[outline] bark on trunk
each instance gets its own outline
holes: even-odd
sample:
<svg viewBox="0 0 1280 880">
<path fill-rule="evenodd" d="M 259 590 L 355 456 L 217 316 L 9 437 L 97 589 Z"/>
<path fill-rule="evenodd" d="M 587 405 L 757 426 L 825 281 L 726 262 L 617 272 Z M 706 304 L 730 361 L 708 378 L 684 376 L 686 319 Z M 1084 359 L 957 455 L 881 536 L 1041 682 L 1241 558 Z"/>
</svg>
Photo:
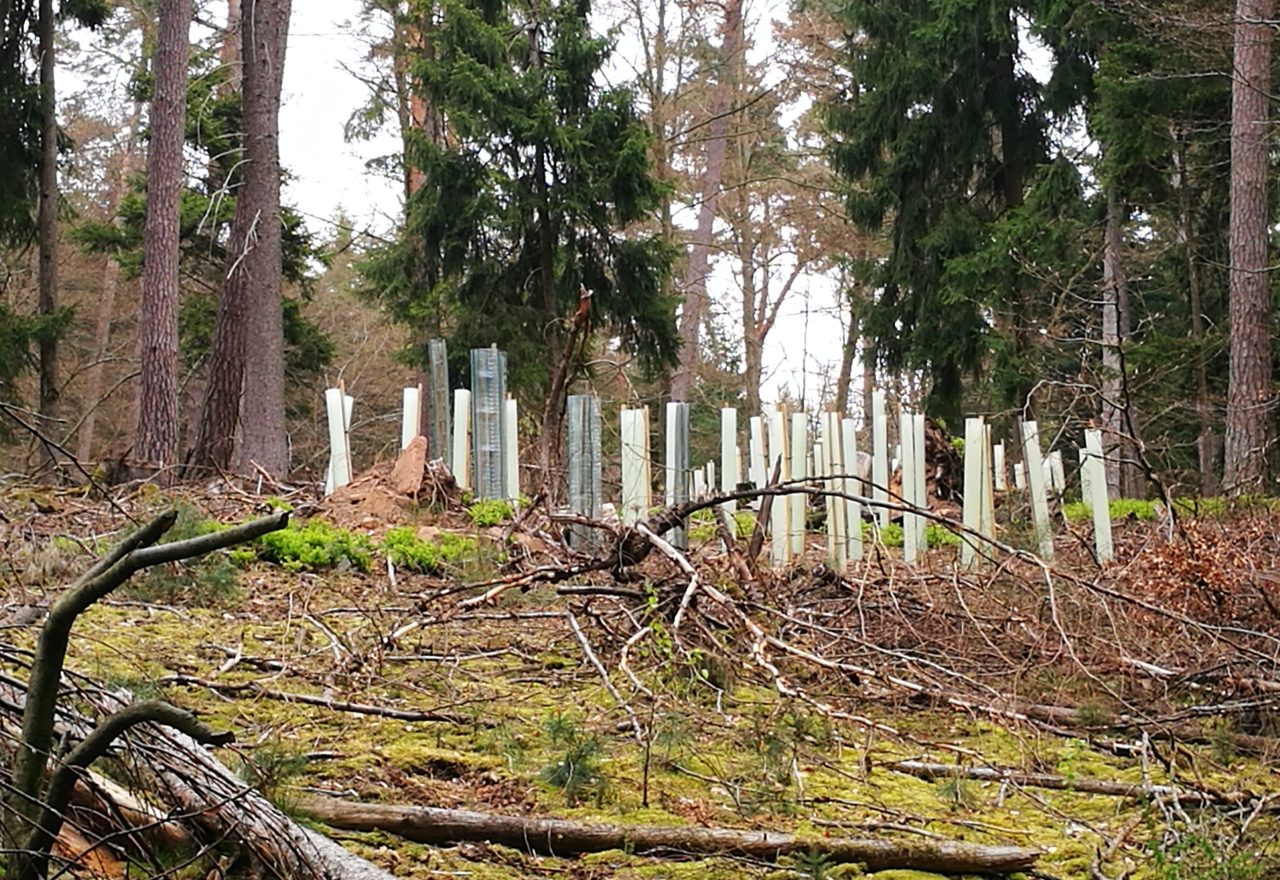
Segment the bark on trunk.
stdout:
<svg viewBox="0 0 1280 880">
<path fill-rule="evenodd" d="M 241 22 L 241 0 L 228 0 L 227 24 L 222 39 L 220 49 L 220 61 L 225 71 L 226 80 L 220 91 L 224 97 L 240 93 L 242 85 L 241 43 L 242 39 Z"/>
<path fill-rule="evenodd" d="M 51 317 L 58 309 L 57 283 L 58 241 L 57 211 L 59 196 L 57 177 L 57 134 L 55 67 L 55 18 L 52 0 L 40 0 L 38 10 L 38 49 L 40 57 L 41 147 L 38 180 L 39 191 L 37 224 L 38 236 L 38 314 Z M 39 343 L 38 410 L 43 431 L 52 438 L 57 415 L 60 390 L 58 375 L 58 340 L 53 333 L 45 333 Z"/>
<path fill-rule="evenodd" d="M 279 141 L 279 114 L 291 0 L 259 0 L 249 7 L 242 18 L 246 155 L 244 198 L 249 199 L 256 222 L 257 243 L 246 254 L 245 327 L 245 384 L 239 469 L 247 474 L 255 463 L 276 478 L 288 475 L 289 459 L 285 403 Z"/>
<path fill-rule="evenodd" d="M 1229 382 L 1225 439 L 1224 488 L 1233 495 L 1261 493 L 1267 490 L 1270 424 L 1275 402 L 1272 386 L 1268 257 L 1267 177 L 1269 144 L 1272 29 L 1268 21 L 1273 15 L 1274 0 L 1238 0 L 1234 28 L 1234 64 L 1231 137 L 1230 226 L 1230 341 Z"/>
<path fill-rule="evenodd" d="M 701 324 L 706 308 L 706 292 L 710 253 L 728 141 L 729 118 L 735 94 L 736 72 L 742 49 L 743 33 L 743 0 L 728 0 L 725 7 L 720 58 L 721 70 L 707 130 L 707 157 L 700 187 L 700 203 L 698 219 L 682 285 L 684 300 L 678 328 L 681 342 L 679 362 L 672 378 L 671 399 L 678 401 L 687 400 L 700 357 L 699 338 Z"/>
<path fill-rule="evenodd" d="M 119 284 L 120 268 L 118 261 L 110 255 L 105 261 L 95 326 L 91 365 L 87 371 L 85 390 L 82 400 L 83 418 L 77 434 L 76 458 L 83 463 L 92 461 L 98 411 L 106 358 L 109 345 L 112 320 L 115 314 L 115 300 Z M 137 143 L 141 114 L 141 104 L 135 104 L 130 118 L 128 131 L 107 213 L 108 217 L 115 218 L 132 176 L 140 164 Z"/>
<path fill-rule="evenodd" d="M 1075 778 L 1066 776 L 991 768 L 929 763 L 909 760 L 883 765 L 888 769 L 927 780 L 941 780 L 961 778 L 983 781 L 1009 782 L 1014 785 L 1142 800 L 1160 799 L 1186 805 L 1199 805 L 1232 804 L 1241 799 L 1217 793 L 1184 788 L 1172 785 L 1155 785 L 1089 778 Z"/>
<path fill-rule="evenodd" d="M 339 844 L 296 823 L 236 775 L 189 736 L 159 725 L 145 725 L 133 728 L 125 737 L 136 748 L 121 751 L 122 756 L 140 755 L 145 759 L 129 769 L 147 782 L 147 793 L 172 811 L 186 825 L 200 828 L 203 839 L 228 841 L 249 851 L 264 868 L 268 876 L 310 878 L 321 880 L 394 880 L 392 875 L 342 848 Z M 110 714 L 133 702 L 132 695 L 123 690 L 114 695 L 103 689 L 93 691 L 90 701 L 100 714 Z M 25 693 L 9 681 L 0 683 L 0 711 L 11 713 L 24 702 Z M 59 719 L 57 735 L 79 739 L 89 732 L 80 715 L 68 715 Z M 143 813 L 138 833 L 152 833 L 156 830 Z M 135 811 L 126 806 L 121 812 L 127 821 Z M 177 836 L 171 829 L 166 836 Z"/>
<path fill-rule="evenodd" d="M 1179 237 L 1184 247 L 1188 285 L 1188 303 L 1190 330 L 1194 344 L 1193 370 L 1196 389 L 1195 401 L 1198 429 L 1196 445 L 1201 476 L 1201 495 L 1210 497 L 1218 495 L 1217 460 L 1220 449 L 1220 438 L 1214 428 L 1213 407 L 1209 388 L 1206 350 L 1206 331 L 1203 310 L 1203 284 L 1196 246 L 1197 240 L 1193 226 L 1190 189 L 1185 144 L 1178 132 L 1177 172 L 1179 200 Z"/>
<path fill-rule="evenodd" d="M 139 329 L 139 361 L 141 374 L 138 396 L 138 426 L 134 455 L 142 468 L 171 477 L 179 456 L 179 375 L 178 338 L 180 198 L 185 177 L 183 155 L 191 0 L 172 0 L 161 5 L 159 12 L 148 161 L 147 214 L 144 235 L 144 258 Z"/>
<path fill-rule="evenodd" d="M 1127 297 L 1127 283 L 1122 256 L 1122 206 L 1109 186 L 1107 194 L 1107 207 L 1103 255 L 1102 348 L 1102 397 L 1100 418 L 1103 434 L 1106 480 L 1109 498 L 1123 497 L 1124 489 L 1121 478 L 1122 460 L 1126 455 L 1124 410 L 1126 398 L 1120 347 L 1124 341 L 1121 331 L 1122 300 Z"/>
<path fill-rule="evenodd" d="M 763 344 L 759 316 L 761 311 L 760 294 L 756 288 L 754 270 L 754 243 L 750 228 L 751 219 L 745 204 L 741 220 L 745 224 L 739 235 L 738 259 L 740 264 L 742 300 L 742 327 L 744 346 L 744 388 L 747 411 L 753 415 L 762 412 L 761 390 L 763 367 Z"/>
<path fill-rule="evenodd" d="M 521 849 L 562 856 L 621 849 L 638 852 L 667 851 L 706 855 L 728 853 L 769 860 L 791 853 L 817 850 L 837 862 L 858 862 L 870 870 L 902 869 L 951 873 L 1009 873 L 1033 867 L 1039 851 L 1015 846 L 985 846 L 949 841 L 927 840 L 896 841 L 867 838 L 809 838 L 776 832 L 718 828 L 654 826 L 612 826 L 566 820 L 496 815 L 462 810 L 353 803 L 324 798 L 306 798 L 298 804 L 299 811 L 332 827 L 347 830 L 390 832 L 417 842 L 439 844 L 484 840 Z"/>
<path fill-rule="evenodd" d="M 841 365 L 837 380 L 835 411 L 843 415 L 848 413 L 849 400 L 854 361 L 856 354 L 858 332 L 858 322 L 855 314 L 851 314 L 849 326 L 846 332 L 843 344 Z"/>
</svg>

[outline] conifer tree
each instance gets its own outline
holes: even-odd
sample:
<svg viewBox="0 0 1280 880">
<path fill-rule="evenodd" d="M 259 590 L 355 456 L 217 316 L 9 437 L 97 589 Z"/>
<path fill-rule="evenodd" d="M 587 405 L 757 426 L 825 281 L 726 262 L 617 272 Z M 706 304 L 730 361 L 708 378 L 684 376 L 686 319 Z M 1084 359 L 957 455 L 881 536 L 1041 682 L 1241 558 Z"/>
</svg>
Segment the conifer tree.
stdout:
<svg viewBox="0 0 1280 880">
<path fill-rule="evenodd" d="M 399 242 L 376 253 L 364 267 L 365 276 L 396 317 L 417 330 L 424 364 L 427 334 L 444 327 L 456 356 L 470 347 L 496 344 L 509 353 L 510 386 L 532 404 L 543 403 L 540 459 L 549 480 L 557 460 L 567 391 L 583 360 L 582 341 L 572 345 L 571 316 L 585 308 L 594 327 L 604 329 L 652 369 L 671 364 L 678 350 L 673 300 L 662 292 L 672 253 L 660 239 L 631 228 L 657 207 L 661 191 L 651 171 L 650 136 L 635 112 L 631 89 L 603 85 L 601 71 L 611 49 L 608 41 L 590 33 L 587 0 L 540 0 L 531 4 L 506 4 L 492 0 L 449 0 L 443 5 L 432 56 L 419 61 L 414 84 L 444 121 L 448 136 L 439 142 L 412 131 L 408 162 L 422 172 L 423 185 L 408 200 L 404 235 Z"/>
<path fill-rule="evenodd" d="M 964 375 L 982 370 L 993 351 L 999 354 L 997 383 L 1010 403 L 1023 406 L 1033 383 L 1026 361 L 1036 335 L 1029 281 L 1017 264 L 1006 259 L 990 263 L 981 286 L 947 271 L 952 260 L 975 254 L 989 241 L 989 225 L 1024 204 L 1037 168 L 1048 159 L 1038 85 L 1016 62 L 1020 52 L 1018 22 L 1024 4 L 1009 0 L 941 4 L 924 0 L 852 0 L 837 11 L 850 37 L 847 60 L 856 92 L 828 106 L 832 167 L 850 183 L 848 202 L 852 220 L 872 232 L 892 220 L 889 256 L 872 273 L 881 293 L 863 317 L 877 357 L 890 370 L 921 370 L 931 381 L 931 410 L 953 416 L 958 410 Z"/>
</svg>

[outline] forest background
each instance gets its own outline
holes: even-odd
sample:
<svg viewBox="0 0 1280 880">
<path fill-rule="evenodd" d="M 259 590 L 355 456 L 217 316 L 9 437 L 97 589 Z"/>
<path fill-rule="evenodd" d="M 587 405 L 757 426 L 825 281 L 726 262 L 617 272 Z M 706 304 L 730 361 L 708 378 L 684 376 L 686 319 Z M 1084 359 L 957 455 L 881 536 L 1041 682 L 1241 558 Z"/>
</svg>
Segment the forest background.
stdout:
<svg viewBox="0 0 1280 880">
<path fill-rule="evenodd" d="M 325 463 L 319 389 L 340 380 L 359 397 L 355 453 L 364 463 L 394 444 L 398 387 L 413 382 L 429 335 L 448 336 L 461 384 L 467 346 L 495 343 L 508 350 L 528 437 L 552 464 L 564 393 L 591 386 L 611 403 L 690 399 L 708 427 L 721 404 L 758 412 L 766 401 L 858 412 L 872 383 L 950 427 L 962 413 L 1033 414 L 1068 438 L 1095 422 L 1108 430 L 1112 491 L 1143 496 L 1153 474 L 1183 492 L 1270 492 L 1274 429 L 1273 290 L 1269 268 L 1273 9 L 1259 0 L 1146 4 L 1124 0 L 798 3 L 759 7 L 664 1 L 522 6 L 479 3 L 253 4 L 262 17 L 241 28 L 239 3 L 43 2 L 4 4 L 6 130 L 1 382 L 10 470 L 109 462 L 118 476 L 212 466 L 318 477 Z M 591 292 L 584 344 L 572 345 L 582 289 Z"/>
</svg>

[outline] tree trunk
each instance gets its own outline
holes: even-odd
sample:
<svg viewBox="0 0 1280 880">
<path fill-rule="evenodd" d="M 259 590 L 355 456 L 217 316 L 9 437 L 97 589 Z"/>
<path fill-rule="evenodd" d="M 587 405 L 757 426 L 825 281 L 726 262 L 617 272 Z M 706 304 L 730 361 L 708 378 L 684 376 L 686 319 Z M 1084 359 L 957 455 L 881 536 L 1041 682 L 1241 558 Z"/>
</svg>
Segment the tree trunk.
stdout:
<svg viewBox="0 0 1280 880">
<path fill-rule="evenodd" d="M 78 431 L 76 453 L 77 460 L 83 463 L 92 461 L 98 411 L 106 356 L 109 347 L 111 326 L 115 313 L 115 300 L 119 282 L 120 266 L 116 258 L 108 256 L 104 266 L 94 334 L 91 363 L 87 372 L 85 390 L 82 399 L 83 418 Z M 124 147 L 106 215 L 118 222 L 117 214 L 131 178 L 139 164 L 138 135 L 142 110 L 141 104 L 135 103 L 130 119 Z"/>
<path fill-rule="evenodd" d="M 59 198 L 57 175 L 58 131 L 56 111 L 55 54 L 55 21 L 53 0 L 40 0 L 38 10 L 38 37 L 41 120 L 41 148 L 39 165 L 38 236 L 38 313 L 46 318 L 52 316 L 58 309 L 58 234 L 57 213 Z M 39 340 L 39 371 L 38 410 L 43 431 L 51 438 L 56 420 L 60 392 L 58 374 L 58 342 L 56 333 L 45 332 Z"/>
<path fill-rule="evenodd" d="M 274 477 L 286 477 L 290 465 L 286 422 L 282 276 L 282 237 L 280 199 L 279 114 L 291 0 L 258 0 L 247 9 L 241 24 L 245 35 L 243 50 L 246 159 L 244 197 L 250 199 L 257 222 L 257 241 L 246 257 L 246 349 L 242 424 L 241 429 L 240 470 L 247 473 L 254 462 Z"/>
<path fill-rule="evenodd" d="M 872 426 L 871 420 L 872 406 L 872 396 L 876 385 L 875 362 L 871 354 L 873 347 L 873 340 L 869 334 L 864 333 L 861 340 L 862 346 L 862 393 L 864 444 L 864 449 L 870 449 Z"/>
<path fill-rule="evenodd" d="M 178 337 L 180 201 L 185 175 L 183 156 L 191 0 L 171 0 L 160 6 L 154 72 L 154 89 L 150 115 L 151 135 L 148 159 L 147 212 L 144 236 L 144 263 L 139 324 L 139 361 L 141 373 L 138 396 L 138 426 L 133 455 L 144 469 L 171 476 L 179 457 L 179 378 Z"/>
<path fill-rule="evenodd" d="M 203 840 L 225 840 L 250 852 L 268 876 L 316 878 L 320 880 L 393 880 L 392 875 L 348 851 L 335 842 L 296 823 L 251 787 L 247 791 L 243 781 L 191 737 L 163 726 L 147 725 L 133 728 L 125 737 L 143 749 L 123 749 L 123 756 L 145 753 L 146 762 L 132 762 L 131 771 L 148 781 L 147 792 L 172 809 L 173 817 L 157 823 L 156 819 L 118 803 L 94 818 L 121 816 L 127 829 L 135 816 L 141 823 L 132 832 L 149 835 L 173 822 L 200 829 Z M 100 687 L 93 691 L 91 702 L 99 713 L 113 712 L 132 702 L 132 694 Z M 6 714 L 21 705 L 26 693 L 12 681 L 0 683 L 0 694 Z M 56 724 L 59 736 L 81 737 L 88 731 L 81 725 L 74 729 L 63 715 Z M 182 838 L 176 830 L 163 828 L 167 836 Z"/>
<path fill-rule="evenodd" d="M 1179 236 L 1185 251 L 1188 291 L 1188 306 L 1191 332 L 1194 344 L 1193 370 L 1196 389 L 1195 404 L 1198 426 L 1196 445 L 1201 476 L 1201 494 L 1206 497 L 1218 495 L 1217 462 L 1220 440 L 1214 429 L 1213 410 L 1209 388 L 1206 355 L 1206 331 L 1203 310 L 1203 286 L 1192 219 L 1191 202 L 1185 146 L 1180 133 L 1178 137 L 1177 167 L 1179 202 Z"/>
<path fill-rule="evenodd" d="M 843 416 L 848 412 L 853 366 L 855 360 L 858 336 L 858 322 L 856 312 L 851 309 L 849 325 L 843 342 L 841 366 L 838 374 L 835 404 L 835 410 Z"/>
<path fill-rule="evenodd" d="M 1124 492 L 1121 476 L 1121 461 L 1126 455 L 1124 409 L 1127 403 L 1120 347 L 1124 341 L 1121 332 L 1121 301 L 1126 295 L 1127 282 L 1122 257 L 1122 207 L 1110 184 L 1108 184 L 1103 260 L 1102 311 L 1102 396 L 1100 420 L 1103 433 L 1104 460 L 1108 495 L 1112 498 L 1123 498 Z"/>
<path fill-rule="evenodd" d="M 1272 17 L 1274 0 L 1238 0 L 1234 28 L 1234 69 L 1232 97 L 1230 207 L 1230 353 L 1225 445 L 1224 487 L 1233 496 L 1267 491 L 1270 421 L 1274 405 L 1271 364 L 1267 189 L 1270 115 L 1269 102 L 1272 31 L 1268 20 Z"/>
<path fill-rule="evenodd" d="M 693 384 L 694 373 L 700 360 L 699 337 L 702 320 L 706 309 L 706 293 L 710 254 L 727 148 L 730 113 L 735 95 L 736 71 L 742 50 L 743 34 L 743 0 L 727 0 L 724 16 L 718 82 L 707 131 L 706 163 L 701 181 L 698 220 L 685 272 L 683 287 L 684 300 L 679 323 L 680 347 L 679 362 L 671 381 L 671 399 L 678 401 L 686 401 Z"/>
<path fill-rule="evenodd" d="M 620 849 L 638 852 L 663 851 L 704 855 L 728 853 L 765 860 L 816 850 L 836 862 L 856 862 L 873 871 L 897 869 L 959 873 L 1009 873 L 1031 868 L 1039 857 L 1037 850 L 1011 846 L 988 846 L 929 839 L 902 841 L 868 838 L 807 838 L 779 832 L 717 828 L 662 826 L 613 826 L 569 820 L 487 814 L 472 811 L 345 802 L 329 798 L 309 797 L 298 803 L 299 811 L 336 829 L 390 832 L 414 841 L 431 844 L 483 841 L 560 856 Z"/>
<path fill-rule="evenodd" d="M 762 412 L 761 386 L 763 375 L 763 348 L 764 340 L 761 335 L 760 314 L 768 304 L 759 302 L 761 296 L 756 287 L 754 268 L 754 243 L 750 226 L 749 208 L 744 203 L 742 215 L 745 226 L 739 232 L 738 259 L 740 264 L 742 305 L 742 324 L 744 355 L 744 373 L 743 380 L 747 411 L 754 416 Z"/>
<path fill-rule="evenodd" d="M 242 88 L 242 77 L 243 73 L 241 47 L 242 38 L 241 19 L 241 0 L 228 0 L 227 24 L 220 44 L 220 62 L 226 73 L 226 80 L 219 93 L 224 97 L 240 93 Z"/>
<path fill-rule="evenodd" d="M 539 251 L 537 284 L 539 300 L 542 308 L 548 357 L 551 370 L 548 395 L 542 417 L 542 431 L 538 441 L 544 491 L 550 502 L 555 503 L 562 495 L 561 465 L 564 421 L 568 392 L 576 367 L 573 350 L 574 334 L 564 332 L 559 305 L 555 272 L 555 254 L 558 232 L 553 226 L 548 181 L 548 171 L 544 149 L 538 146 L 535 167 L 540 205 L 536 222 Z"/>
</svg>

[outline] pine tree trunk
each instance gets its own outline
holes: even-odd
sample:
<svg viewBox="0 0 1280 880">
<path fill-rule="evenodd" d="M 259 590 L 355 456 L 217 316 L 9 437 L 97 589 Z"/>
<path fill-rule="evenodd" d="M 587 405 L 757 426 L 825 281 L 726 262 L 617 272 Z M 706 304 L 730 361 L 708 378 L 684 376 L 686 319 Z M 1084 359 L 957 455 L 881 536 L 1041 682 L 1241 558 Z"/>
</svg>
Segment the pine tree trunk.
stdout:
<svg viewBox="0 0 1280 880">
<path fill-rule="evenodd" d="M 185 177 L 183 155 L 191 0 L 172 0 L 160 5 L 151 115 L 151 135 L 148 159 L 147 214 L 144 235 L 144 261 L 139 328 L 139 358 L 141 374 L 138 404 L 138 428 L 133 455 L 144 469 L 171 475 L 179 456 L 179 379 L 178 338 L 180 199 Z"/>
<path fill-rule="evenodd" d="M 1201 494 L 1207 498 L 1218 494 L 1217 463 L 1220 439 L 1214 429 L 1212 402 L 1209 389 L 1206 353 L 1206 331 L 1203 310 L 1203 284 L 1196 247 L 1196 238 L 1192 220 L 1191 199 L 1186 161 L 1185 145 L 1178 134 L 1179 146 L 1177 157 L 1179 208 L 1179 237 L 1184 247 L 1187 273 L 1189 320 L 1194 347 L 1193 371 L 1196 389 L 1195 404 L 1198 426 L 1196 445 L 1201 476 Z"/>
<path fill-rule="evenodd" d="M 243 52 L 246 158 L 244 197 L 250 199 L 257 222 L 257 241 L 246 257 L 246 331 L 245 386 L 241 432 L 240 471 L 248 473 L 253 462 L 275 477 L 288 475 L 289 457 L 285 405 L 279 139 L 279 114 L 291 0 L 259 0 L 246 9 L 241 24 L 245 35 Z"/>
<path fill-rule="evenodd" d="M 224 97 L 240 93 L 242 86 L 242 64 L 241 45 L 242 41 L 241 18 L 241 0 L 228 0 L 227 24 L 220 46 L 220 62 L 226 72 L 226 81 L 220 92 Z"/>
<path fill-rule="evenodd" d="M 707 280 L 714 228 L 727 149 L 730 113 L 735 94 L 736 72 L 742 50 L 743 34 L 743 0 L 728 0 L 725 6 L 719 80 L 708 126 L 706 162 L 701 181 L 698 221 L 688 259 L 682 289 L 684 300 L 679 323 L 680 347 L 679 362 L 671 381 L 671 399 L 678 401 L 687 400 L 700 357 L 699 339 L 701 326 L 707 303 Z"/>
<path fill-rule="evenodd" d="M 91 363 L 86 376 L 85 391 L 82 398 L 83 418 L 77 434 L 76 459 L 83 463 L 92 462 L 98 412 L 106 357 L 109 346 L 111 326 L 115 313 L 115 301 L 119 283 L 120 265 L 114 257 L 108 256 L 104 265 L 96 318 Z M 124 147 L 107 211 L 108 218 L 115 218 L 132 176 L 139 164 L 138 133 L 141 120 L 142 105 L 135 103 L 130 119 Z"/>
<path fill-rule="evenodd" d="M 243 181 L 237 190 L 236 210 L 228 242 L 226 267 L 215 326 L 207 385 L 198 434 L 191 461 L 194 466 L 226 470 L 235 463 L 247 469 L 252 461 L 270 472 L 282 474 L 288 467 L 283 404 L 283 319 L 281 295 L 281 237 L 279 193 L 278 115 L 290 5 L 288 0 L 256 1 L 240 21 L 242 41 L 241 59 L 245 132 Z M 254 381 L 250 394 L 245 394 L 246 373 Z M 250 421 L 256 436 L 250 446 Z M 236 458 L 238 433 L 242 453 Z M 248 364 L 248 352 L 254 355 L 253 365 Z M 278 376 L 271 365 L 279 363 Z"/>
<path fill-rule="evenodd" d="M 38 314 L 51 317 L 58 309 L 58 233 L 57 214 L 59 195 L 57 178 L 58 130 L 56 110 L 55 55 L 55 18 L 52 0 L 40 0 L 38 10 L 38 46 L 40 57 L 41 150 L 39 167 L 38 236 Z M 58 368 L 58 341 L 55 334 L 45 333 L 39 341 L 39 376 L 38 407 L 43 431 L 51 438 L 58 414 L 59 387 Z"/>
<path fill-rule="evenodd" d="M 1234 64 L 1231 139 L 1230 224 L 1230 341 L 1229 380 L 1225 440 L 1224 488 L 1233 495 L 1260 493 L 1267 489 L 1270 422 L 1275 403 L 1272 387 L 1269 290 L 1267 185 L 1270 117 L 1269 102 L 1272 31 L 1273 0 L 1238 0 L 1234 30 Z"/>
</svg>

